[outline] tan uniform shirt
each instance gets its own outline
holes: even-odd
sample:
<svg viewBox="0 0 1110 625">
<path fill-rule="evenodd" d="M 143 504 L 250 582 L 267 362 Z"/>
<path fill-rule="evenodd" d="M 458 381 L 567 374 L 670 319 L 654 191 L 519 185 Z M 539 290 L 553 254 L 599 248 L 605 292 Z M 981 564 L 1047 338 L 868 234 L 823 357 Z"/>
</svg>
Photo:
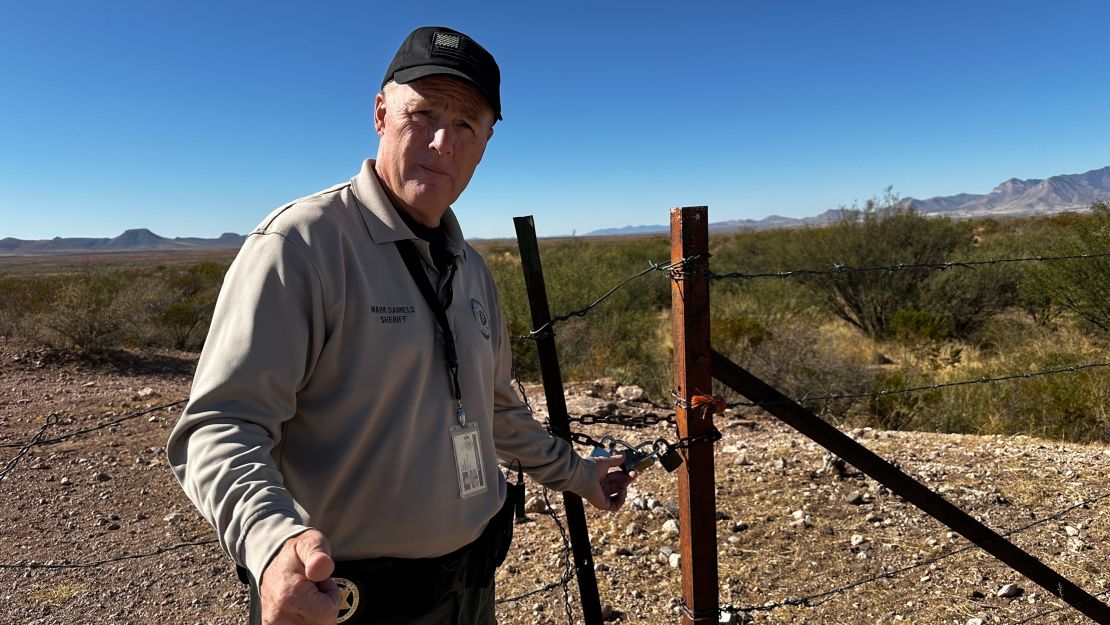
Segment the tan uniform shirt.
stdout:
<svg viewBox="0 0 1110 625">
<path fill-rule="evenodd" d="M 456 408 L 438 326 L 393 243 L 413 238 L 434 283 L 438 283 L 426 243 L 414 237 L 385 196 L 368 159 L 355 179 L 277 209 L 250 235 L 227 274 L 194 379 L 190 400 L 166 447 L 171 465 L 188 496 L 217 531 L 222 547 L 258 579 L 285 540 L 313 526 L 328 537 L 338 560 L 383 556 L 430 557 L 448 553 L 474 540 L 505 499 L 505 483 L 495 459 L 520 460 L 525 470 L 546 486 L 587 495 L 596 483 L 596 464 L 577 455 L 568 443 L 551 437 L 531 416 L 510 386 L 511 350 L 495 286 L 481 257 L 465 242 L 451 210 L 442 218 L 458 267 L 448 314 L 458 348 L 460 386 L 468 421 L 478 422 L 486 492 L 462 498 L 449 429 L 456 424 Z"/>
</svg>

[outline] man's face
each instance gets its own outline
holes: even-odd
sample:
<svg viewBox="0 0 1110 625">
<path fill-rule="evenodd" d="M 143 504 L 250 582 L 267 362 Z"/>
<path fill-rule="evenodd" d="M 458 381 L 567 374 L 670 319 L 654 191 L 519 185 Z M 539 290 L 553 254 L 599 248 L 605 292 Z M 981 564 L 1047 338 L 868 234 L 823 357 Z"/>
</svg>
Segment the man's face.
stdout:
<svg viewBox="0 0 1110 625">
<path fill-rule="evenodd" d="M 461 80 L 446 76 L 431 76 L 406 84 L 391 84 L 384 94 L 378 94 L 375 101 L 375 128 L 380 139 L 375 170 L 397 208 L 427 226 L 436 226 L 443 214 L 465 189 L 483 155 L 487 143 L 493 133 L 493 113 L 491 107 L 475 88 Z"/>
</svg>

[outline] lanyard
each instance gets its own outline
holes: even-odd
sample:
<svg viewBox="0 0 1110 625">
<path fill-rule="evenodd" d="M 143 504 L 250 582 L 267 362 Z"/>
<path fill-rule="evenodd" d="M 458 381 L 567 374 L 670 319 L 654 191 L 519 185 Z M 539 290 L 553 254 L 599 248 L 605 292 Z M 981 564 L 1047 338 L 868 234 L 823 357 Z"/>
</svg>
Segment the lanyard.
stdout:
<svg viewBox="0 0 1110 625">
<path fill-rule="evenodd" d="M 450 306 L 453 296 L 451 284 L 456 271 L 456 264 L 452 261 L 448 268 L 449 273 L 445 285 L 445 302 L 441 301 L 431 284 L 419 258 L 416 248 L 411 240 L 396 241 L 397 248 L 410 274 L 435 317 L 437 323 L 442 331 L 445 355 L 457 405 L 457 417 L 460 425 L 465 427 L 466 421 L 462 403 L 461 388 L 458 376 L 458 361 L 455 340 L 446 315 L 446 307 Z"/>
</svg>

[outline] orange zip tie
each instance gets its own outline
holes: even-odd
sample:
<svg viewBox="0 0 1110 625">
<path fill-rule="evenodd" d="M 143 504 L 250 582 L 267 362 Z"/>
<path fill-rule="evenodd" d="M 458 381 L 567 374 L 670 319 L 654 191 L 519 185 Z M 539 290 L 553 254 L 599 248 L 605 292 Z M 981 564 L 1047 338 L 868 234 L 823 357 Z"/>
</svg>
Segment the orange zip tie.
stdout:
<svg viewBox="0 0 1110 625">
<path fill-rule="evenodd" d="M 690 409 L 696 409 L 711 405 L 713 409 L 712 414 L 721 414 L 726 410 L 727 404 L 724 398 L 719 395 L 712 396 L 708 395 L 695 395 L 691 397 L 690 404 Z"/>
</svg>

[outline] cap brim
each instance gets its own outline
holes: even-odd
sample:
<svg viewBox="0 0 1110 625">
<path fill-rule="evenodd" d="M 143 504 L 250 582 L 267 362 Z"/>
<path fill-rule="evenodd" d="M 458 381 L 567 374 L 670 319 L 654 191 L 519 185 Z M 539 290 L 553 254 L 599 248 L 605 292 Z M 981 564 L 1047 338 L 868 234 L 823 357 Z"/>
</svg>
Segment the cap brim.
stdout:
<svg viewBox="0 0 1110 625">
<path fill-rule="evenodd" d="M 422 65 L 417 67 L 401 70 L 394 73 L 392 80 L 399 84 L 406 84 L 425 77 L 436 75 L 450 75 L 464 80 L 476 88 L 486 99 L 495 115 L 497 120 L 503 119 L 499 111 L 494 110 L 494 99 L 475 81 L 461 71 L 451 68 L 433 65 Z"/>
</svg>

